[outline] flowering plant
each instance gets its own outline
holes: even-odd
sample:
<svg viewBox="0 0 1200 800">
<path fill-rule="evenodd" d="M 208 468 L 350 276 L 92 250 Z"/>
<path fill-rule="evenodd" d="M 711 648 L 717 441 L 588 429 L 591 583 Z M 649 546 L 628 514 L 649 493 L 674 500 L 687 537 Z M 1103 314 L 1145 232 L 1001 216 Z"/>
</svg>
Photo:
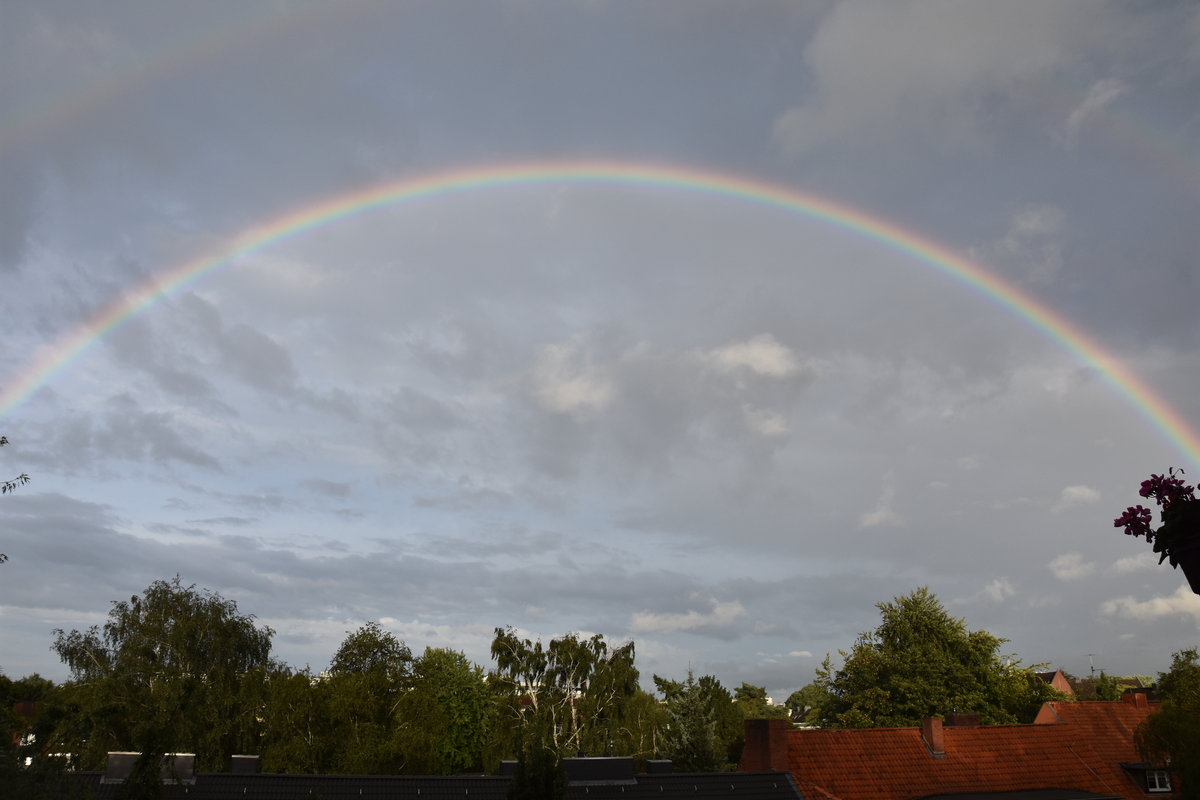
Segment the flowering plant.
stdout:
<svg viewBox="0 0 1200 800">
<path fill-rule="evenodd" d="M 1163 524 L 1157 531 L 1151 528 L 1152 510 L 1139 505 L 1129 507 L 1121 516 L 1114 520 L 1114 527 L 1123 527 L 1126 534 L 1136 537 L 1143 536 L 1153 545 L 1154 552 L 1161 553 L 1160 562 L 1169 558 L 1173 567 L 1178 567 L 1176 556 L 1171 551 L 1190 537 L 1200 536 L 1200 527 L 1195 524 L 1200 521 L 1200 504 L 1194 493 L 1195 487 L 1186 485 L 1182 477 L 1184 470 L 1171 468 L 1166 475 L 1152 474 L 1150 479 L 1142 482 L 1139 493 L 1142 497 L 1153 498 L 1160 509 Z"/>
</svg>

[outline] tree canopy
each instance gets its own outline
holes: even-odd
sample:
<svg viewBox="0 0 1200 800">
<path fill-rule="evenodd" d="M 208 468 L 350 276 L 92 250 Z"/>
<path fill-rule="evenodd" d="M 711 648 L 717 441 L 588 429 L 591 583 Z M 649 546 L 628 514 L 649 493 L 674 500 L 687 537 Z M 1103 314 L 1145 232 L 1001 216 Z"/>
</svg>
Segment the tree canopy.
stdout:
<svg viewBox="0 0 1200 800">
<path fill-rule="evenodd" d="M 257 718 L 266 672 L 271 666 L 271 628 L 256 626 L 253 616 L 239 614 L 236 603 L 210 591 L 182 585 L 178 576 L 171 581 L 155 581 L 142 595 L 115 602 L 102 629 L 96 625 L 84 632 L 56 630 L 53 648 L 70 670 L 69 701 L 77 710 L 70 725 L 60 730 L 63 751 L 78 753 L 84 768 L 100 767 L 106 751 L 196 752 L 198 769 L 223 769 L 228 756 L 257 746 L 259 731 Z"/>
<path fill-rule="evenodd" d="M 816 686 L 828 693 L 828 702 L 820 711 L 820 722 L 829 727 L 881 727 L 917 725 L 923 718 L 957 712 L 980 714 L 981 721 L 994 724 L 1030 721 L 1044 700 L 1052 699 L 1058 694 L 1015 658 L 999 652 L 1006 640 L 982 630 L 970 631 L 963 619 L 952 617 L 928 588 L 919 588 L 910 594 L 877 604 L 882 621 L 875 630 L 860 634 L 850 652 L 839 651 L 844 661 L 842 668 L 833 670 L 829 656 L 817 673 Z"/>
<path fill-rule="evenodd" d="M 1200 654 L 1195 647 L 1174 654 L 1169 672 L 1161 674 L 1157 687 L 1163 706 L 1138 727 L 1137 734 L 1138 745 L 1147 761 L 1158 764 L 1168 764 L 1179 780 L 1182 799 L 1187 800 L 1200 800 Z"/>
</svg>

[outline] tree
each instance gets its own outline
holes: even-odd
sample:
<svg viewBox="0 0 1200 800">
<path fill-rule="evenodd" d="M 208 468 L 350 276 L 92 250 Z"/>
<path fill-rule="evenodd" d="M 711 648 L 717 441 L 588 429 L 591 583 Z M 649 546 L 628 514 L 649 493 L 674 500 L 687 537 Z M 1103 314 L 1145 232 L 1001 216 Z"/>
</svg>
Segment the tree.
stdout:
<svg viewBox="0 0 1200 800">
<path fill-rule="evenodd" d="M 331 767 L 334 771 L 352 774 L 391 773 L 403 771 L 406 759 L 395 740 L 397 728 L 396 711 L 402 696 L 408 690 L 412 667 L 412 654 L 406 644 L 375 622 L 368 622 L 347 636 L 333 657 L 328 676 L 317 688 L 328 711 L 328 728 L 325 733 L 335 744 Z"/>
<path fill-rule="evenodd" d="M 266 702 L 263 714 L 262 767 L 264 772 L 320 774 L 330 772 L 336 743 L 331 735 L 326 688 L 310 671 L 281 668 L 270 673 L 267 680 Z"/>
<path fill-rule="evenodd" d="M 1056 692 L 1013 657 L 999 653 L 1005 640 L 982 630 L 970 631 L 963 620 L 950 616 L 926 587 L 887 603 L 877 603 L 883 621 L 876 630 L 861 634 L 850 652 L 839 651 L 845 662 L 840 670 L 832 669 L 829 657 L 817 671 L 816 685 L 828 691 L 832 701 L 822 710 L 821 721 L 830 727 L 884 727 L 917 725 L 924 718 L 954 711 L 979 714 L 984 723 L 1010 723 L 1030 720 L 1043 701 L 1055 697 Z"/>
<path fill-rule="evenodd" d="M 484 752 L 491 735 L 495 707 L 493 696 L 482 668 L 474 664 L 461 652 L 437 648 L 428 648 L 414 664 L 410 689 L 399 700 L 397 711 L 397 735 L 400 749 L 406 754 L 406 771 L 417 774 L 448 774 L 484 771 Z"/>
<path fill-rule="evenodd" d="M 666 681 L 655 676 L 656 683 L 666 696 L 668 725 L 661 751 L 662 756 L 671 760 L 673 769 L 682 772 L 711 772 L 720 768 L 722 759 L 717 747 L 716 730 L 716 714 L 704 689 L 695 679 L 690 669 L 684 683 Z"/>
<path fill-rule="evenodd" d="M 332 675 L 361 674 L 377 674 L 392 682 L 404 680 L 411 670 L 413 658 L 410 648 L 391 633 L 382 629 L 378 622 L 371 621 L 364 624 L 356 632 L 349 633 L 332 658 L 329 670 Z"/>
<path fill-rule="evenodd" d="M 735 690 L 734 695 L 735 702 L 746 719 L 757 718 L 785 718 L 789 716 L 786 706 L 773 705 L 765 687 L 757 686 L 743 682 L 741 686 Z"/>
<path fill-rule="evenodd" d="M 807 685 L 793 692 L 785 702 L 785 705 L 793 715 L 807 723 L 814 723 L 819 722 L 825 709 L 832 703 L 833 698 L 828 689 L 814 682 Z"/>
<path fill-rule="evenodd" d="M 1102 670 L 1094 691 L 1095 700 L 1106 701 L 1112 701 L 1119 700 L 1122 694 L 1122 690 L 1116 678 L 1109 676 L 1106 672 Z"/>
<path fill-rule="evenodd" d="M 714 746 L 719 770 L 734 769 L 740 757 L 744 741 L 744 714 L 728 690 L 713 675 L 705 675 L 694 681 L 696 696 L 712 716 L 714 727 Z M 682 701 L 682 696 L 689 691 L 688 683 L 669 680 L 655 675 L 653 679 L 658 689 L 664 696 L 668 709 Z M 671 736 L 669 731 L 660 753 L 665 757 L 669 757 Z"/>
<path fill-rule="evenodd" d="M 535 726 L 543 735 L 543 744 L 559 756 L 590 748 L 604 752 L 623 715 L 624 708 L 638 690 L 638 673 L 634 665 L 635 648 L 632 640 L 611 650 L 600 633 L 584 640 L 572 633 L 550 641 L 548 646 L 519 637 L 512 628 L 496 628 L 491 653 L 497 667 L 488 677 L 507 700 L 507 708 L 525 730 Z"/>
<path fill-rule="evenodd" d="M 0 482 L 0 494 L 7 494 L 26 484 L 30 481 L 30 477 L 26 474 L 22 473 L 14 478 Z M 0 446 L 4 446 L 9 444 L 7 437 L 0 435 Z M 8 556 L 0 552 L 0 564 L 8 560 Z"/>
<path fill-rule="evenodd" d="M 178 575 L 171 581 L 154 581 L 141 596 L 114 602 L 103 629 L 94 626 L 86 631 L 56 629 L 53 647 L 72 675 L 63 692 L 72 710 L 56 731 L 62 751 L 77 753 L 83 769 L 100 767 L 108 750 L 135 750 L 147 753 L 195 752 L 198 770 L 224 769 L 230 755 L 258 748 L 266 675 L 274 663 L 270 657 L 272 629 L 255 625 L 254 616 L 239 614 L 236 604 L 211 591 L 183 585 Z"/>
<path fill-rule="evenodd" d="M 1160 764 L 1169 764 L 1171 770 L 1177 777 L 1183 800 L 1200 800 L 1200 655 L 1195 648 L 1174 653 L 1170 670 L 1160 675 L 1157 688 L 1162 700 L 1161 708 L 1142 723 L 1136 731 L 1136 740 L 1145 760 Z"/>
</svg>

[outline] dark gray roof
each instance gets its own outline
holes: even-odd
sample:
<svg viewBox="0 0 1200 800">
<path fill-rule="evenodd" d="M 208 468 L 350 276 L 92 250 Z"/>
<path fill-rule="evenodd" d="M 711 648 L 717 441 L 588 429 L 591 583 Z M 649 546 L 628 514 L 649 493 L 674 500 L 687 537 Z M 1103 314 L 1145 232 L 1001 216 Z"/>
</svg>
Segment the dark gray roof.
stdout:
<svg viewBox="0 0 1200 800">
<path fill-rule="evenodd" d="M 169 800 L 366 800 L 506 800 L 510 778 L 506 776 L 380 776 L 196 773 L 194 785 L 164 785 L 164 796 Z M 591 800 L 595 798 L 641 798 L 707 800 L 714 798 L 735 798 L 739 800 L 797 800 L 802 798 L 788 772 L 737 772 L 733 773 L 686 773 L 653 775 L 639 774 L 634 783 L 568 786 L 568 800 Z M 117 795 L 121 785 L 99 781 L 103 773 L 80 773 L 80 777 L 95 793 L 96 800 L 113 800 Z"/>
</svg>

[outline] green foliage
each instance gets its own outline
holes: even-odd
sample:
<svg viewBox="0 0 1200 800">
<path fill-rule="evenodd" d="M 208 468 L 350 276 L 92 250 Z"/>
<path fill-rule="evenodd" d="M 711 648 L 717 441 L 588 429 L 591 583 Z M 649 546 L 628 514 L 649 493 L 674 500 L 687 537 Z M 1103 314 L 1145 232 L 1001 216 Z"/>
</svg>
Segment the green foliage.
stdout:
<svg viewBox="0 0 1200 800">
<path fill-rule="evenodd" d="M 673 770 L 680 772 L 709 772 L 718 770 L 721 766 L 722 759 L 717 747 L 716 728 L 716 714 L 709 695 L 695 679 L 690 669 L 687 678 L 683 683 L 668 681 L 655 676 L 655 681 L 667 699 L 668 724 L 660 754 L 671 760 Z"/>
<path fill-rule="evenodd" d="M 520 638 L 512 628 L 496 628 L 491 653 L 496 665 L 489 678 L 507 715 L 515 720 L 525 748 L 533 741 L 539 741 L 558 757 L 589 749 L 593 752 L 606 752 L 610 742 L 615 750 L 617 734 L 625 724 L 629 702 L 638 693 L 638 673 L 634 665 L 634 645 L 632 641 L 611 649 L 599 634 L 584 640 L 572 633 L 553 640 L 547 645 Z"/>
<path fill-rule="evenodd" d="M 327 727 L 325 735 L 333 744 L 328 764 L 330 771 L 351 774 L 399 773 L 405 770 L 406 760 L 397 738 L 396 708 L 409 687 L 412 665 L 411 651 L 405 644 L 374 622 L 369 622 L 347 636 L 333 657 L 329 675 L 317 685 L 317 701 L 324 707 Z"/>
<path fill-rule="evenodd" d="M 265 773 L 330 773 L 335 745 L 327 712 L 328 692 L 308 670 L 294 671 L 282 668 L 271 672 L 267 680 L 266 704 L 263 711 L 262 768 Z"/>
<path fill-rule="evenodd" d="M 397 740 L 399 747 L 406 755 L 406 771 L 416 774 L 449 774 L 484 771 L 484 753 L 492 733 L 496 707 L 483 670 L 460 652 L 428 647 L 414 665 L 410 689 L 399 699 L 397 707 Z"/>
<path fill-rule="evenodd" d="M 272 629 L 255 625 L 253 616 L 239 614 L 235 603 L 209 591 L 182 585 L 178 576 L 172 582 L 156 581 L 142 595 L 114 603 L 103 629 L 94 626 L 85 632 L 56 630 L 53 648 L 71 671 L 71 681 L 62 689 L 68 711 L 55 733 L 62 751 L 77 753 L 82 769 L 101 768 L 107 751 L 196 752 L 198 769 L 224 769 L 230 754 L 258 748 L 260 727 L 257 718 L 264 699 L 266 673 L 272 665 L 270 654 Z"/>
<path fill-rule="evenodd" d="M 0 673 L 0 784 L 5 796 L 27 800 L 60 800 L 88 796 L 85 788 L 66 771 L 64 759 L 51 756 L 54 724 L 61 710 L 58 698 L 58 688 L 52 682 L 35 674 L 13 681 Z"/>
<path fill-rule="evenodd" d="M 712 717 L 714 728 L 714 749 L 719 769 L 734 769 L 740 757 L 744 739 L 744 715 L 732 696 L 714 676 L 704 675 L 695 681 L 696 693 Z M 681 683 L 654 675 L 653 679 L 658 689 L 666 699 L 668 710 L 689 690 L 687 681 Z M 667 732 L 659 753 L 663 757 L 669 757 L 671 732 Z"/>
<path fill-rule="evenodd" d="M 390 682 L 397 683 L 404 680 L 410 672 L 413 660 L 411 651 L 405 643 L 399 640 L 391 633 L 382 629 L 379 623 L 373 621 L 365 624 L 356 631 L 348 634 L 331 660 L 329 671 L 331 675 L 378 675 Z"/>
<path fill-rule="evenodd" d="M 1169 764 L 1178 782 L 1183 800 L 1200 800 L 1200 654 L 1193 648 L 1174 653 L 1170 670 L 1160 675 L 1157 688 L 1162 699 L 1162 707 L 1139 726 L 1136 736 L 1139 749 L 1146 760 L 1158 764 Z"/>
<path fill-rule="evenodd" d="M 1012 657 L 1001 656 L 1000 649 L 1005 640 L 984 631 L 970 631 L 963 620 L 950 616 L 927 587 L 910 594 L 878 605 L 882 622 L 874 631 L 861 634 L 850 652 L 840 651 L 845 663 L 839 671 L 832 668 L 828 656 L 817 672 L 816 685 L 829 693 L 830 702 L 821 709 L 821 723 L 831 727 L 884 727 L 917 725 L 924 718 L 954 711 L 979 714 L 984 723 L 1030 722 L 1043 700 L 1055 697 L 1055 691 Z"/>
<path fill-rule="evenodd" d="M 1102 670 L 1094 692 L 1096 700 L 1105 701 L 1114 701 L 1119 700 L 1123 692 L 1116 678 L 1108 675 Z"/>
<path fill-rule="evenodd" d="M 527 726 L 522 731 L 516 773 L 509 787 L 508 796 L 511 800 L 560 800 L 566 797 L 566 776 L 559 756 L 546 738 L 546 730 Z"/>
<path fill-rule="evenodd" d="M 760 718 L 789 718 L 789 712 L 786 706 L 772 704 L 765 687 L 751 685 L 743 682 L 741 686 L 734 691 L 734 699 L 745 719 Z"/>
<path fill-rule="evenodd" d="M 818 723 L 827 708 L 835 701 L 829 690 L 824 686 L 815 682 L 807 685 L 793 692 L 785 702 L 785 707 L 799 719 L 803 719 L 805 723 L 813 724 Z M 828 657 L 823 667 L 828 671 Z"/>
</svg>

